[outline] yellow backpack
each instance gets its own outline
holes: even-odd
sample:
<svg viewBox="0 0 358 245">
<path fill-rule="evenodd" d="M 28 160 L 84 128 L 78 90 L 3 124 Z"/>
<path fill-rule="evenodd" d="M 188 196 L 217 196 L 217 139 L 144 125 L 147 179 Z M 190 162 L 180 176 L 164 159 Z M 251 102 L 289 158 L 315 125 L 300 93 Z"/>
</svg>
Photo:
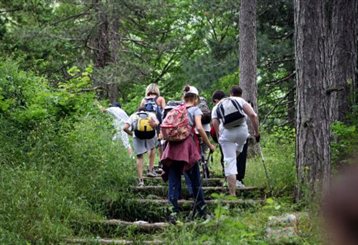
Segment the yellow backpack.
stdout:
<svg viewBox="0 0 358 245">
<path fill-rule="evenodd" d="M 138 112 L 137 115 L 137 119 L 135 122 L 134 129 L 134 133 L 137 138 L 142 139 L 152 139 L 155 135 L 155 130 L 150 124 L 150 120 L 151 120 L 150 116 L 148 112 Z"/>
</svg>

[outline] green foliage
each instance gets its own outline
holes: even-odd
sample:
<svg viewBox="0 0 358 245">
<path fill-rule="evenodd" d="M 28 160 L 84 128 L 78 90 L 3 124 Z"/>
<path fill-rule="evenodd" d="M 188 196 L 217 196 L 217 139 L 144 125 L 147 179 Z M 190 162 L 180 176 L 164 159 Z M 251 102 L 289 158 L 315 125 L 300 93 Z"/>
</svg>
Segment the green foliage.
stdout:
<svg viewBox="0 0 358 245">
<path fill-rule="evenodd" d="M 237 209 L 231 210 L 224 206 L 220 206 L 215 209 L 215 216 L 209 221 L 202 222 L 199 220 L 192 223 L 180 223 L 172 227 L 161 236 L 167 242 L 173 244 L 263 244 L 320 244 L 319 236 L 311 234 L 318 234 L 317 227 L 313 220 L 309 218 L 304 214 L 296 213 L 299 218 L 298 224 L 295 228 L 297 235 L 288 240 L 282 240 L 278 243 L 271 240 L 267 235 L 268 220 L 270 216 L 278 216 L 288 212 L 292 212 L 295 208 L 290 201 L 282 199 L 275 199 L 269 198 L 263 206 L 254 209 L 244 210 Z"/>
<path fill-rule="evenodd" d="M 347 125 L 341 122 L 337 121 L 331 125 L 331 129 L 334 137 L 332 142 L 331 143 L 331 151 L 333 163 L 335 163 L 343 157 L 351 153 L 357 147 L 358 143 L 358 133 L 357 126 L 355 125 Z"/>
<path fill-rule="evenodd" d="M 292 130 L 288 130 L 289 137 L 281 135 L 279 134 L 284 134 L 284 131 L 278 132 L 268 135 L 263 135 L 261 144 L 263 157 L 259 156 L 248 160 L 246 177 L 245 178 L 245 183 L 249 185 L 258 186 L 268 186 L 268 180 L 273 188 L 273 196 L 280 196 L 285 195 L 293 197 L 294 190 L 296 182 L 295 157 L 295 144 Z M 269 181 L 266 177 L 263 164 L 266 165 L 268 171 Z"/>
<path fill-rule="evenodd" d="M 126 202 L 129 185 L 134 181 L 135 166 L 128 157 L 120 143 L 111 141 L 112 135 L 111 117 L 102 114 L 94 104 L 94 94 L 83 91 L 91 82 L 90 77 L 91 67 L 82 72 L 76 68 L 69 70 L 75 77 L 66 83 L 61 83 L 58 90 L 49 89 L 45 79 L 19 70 L 16 65 L 9 62 L 0 64 L 2 70 L 0 86 L 4 92 L 2 101 L 13 98 L 11 105 L 0 116 L 0 144 L 4 146 L 0 150 L 1 168 L 0 177 L 1 181 L 0 190 L 0 198 L 2 202 L 0 209 L 0 229 L 5 231 L 1 238 L 5 241 L 15 241 L 21 243 L 21 241 L 42 242 L 46 244 L 60 241 L 66 236 L 70 236 L 74 234 L 73 222 L 80 220 L 84 222 L 99 218 L 107 212 L 106 205 L 114 201 Z M 39 117 L 34 108 L 40 108 L 43 112 Z M 120 209 L 121 213 L 127 213 L 130 207 Z"/>
<path fill-rule="evenodd" d="M 67 182 L 58 181 L 54 176 L 50 176 L 42 170 L 36 169 L 10 168 L 3 165 L 0 178 L 4 181 L 1 187 L 0 196 L 3 204 L 0 212 L 1 216 L 0 226 L 18 234 L 24 239 L 30 241 L 43 241 L 58 240 L 62 237 L 71 234 L 69 222 L 76 219 L 80 219 L 84 216 L 91 216 L 91 213 L 85 201 L 75 196 L 74 187 Z"/>
</svg>

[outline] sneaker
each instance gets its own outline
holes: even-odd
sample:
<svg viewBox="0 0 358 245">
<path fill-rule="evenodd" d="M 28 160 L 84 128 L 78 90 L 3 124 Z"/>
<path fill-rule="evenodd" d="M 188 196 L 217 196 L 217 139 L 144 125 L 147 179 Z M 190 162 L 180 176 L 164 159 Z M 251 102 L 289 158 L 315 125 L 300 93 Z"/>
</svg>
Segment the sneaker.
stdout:
<svg viewBox="0 0 358 245">
<path fill-rule="evenodd" d="M 242 182 L 242 181 L 237 180 L 236 183 L 236 187 L 241 188 L 245 188 L 245 186 Z"/>
<path fill-rule="evenodd" d="M 143 179 L 139 179 L 137 187 L 138 186 L 139 187 L 143 187 L 144 186 L 144 182 Z"/>
<path fill-rule="evenodd" d="M 163 169 L 162 168 L 158 166 L 159 167 L 154 167 L 153 172 L 157 174 L 157 175 L 161 175 L 163 173 Z"/>
<path fill-rule="evenodd" d="M 147 173 L 147 177 L 157 177 L 157 174 L 153 171 L 148 171 Z"/>
</svg>

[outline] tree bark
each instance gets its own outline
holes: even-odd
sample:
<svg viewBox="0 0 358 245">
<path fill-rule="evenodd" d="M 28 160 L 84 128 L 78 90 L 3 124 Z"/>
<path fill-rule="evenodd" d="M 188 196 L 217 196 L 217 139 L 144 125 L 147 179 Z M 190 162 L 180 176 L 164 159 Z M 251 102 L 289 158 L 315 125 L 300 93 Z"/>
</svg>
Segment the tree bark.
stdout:
<svg viewBox="0 0 358 245">
<path fill-rule="evenodd" d="M 119 18 L 111 15 L 110 10 L 103 5 L 100 0 L 95 0 L 95 12 L 97 20 L 97 27 L 96 31 L 92 37 L 91 43 L 93 48 L 93 59 L 96 69 L 103 69 L 118 60 L 117 55 L 120 43 L 119 32 Z M 99 86 L 103 88 L 102 92 L 99 95 L 100 97 L 109 99 L 111 103 L 115 102 L 119 96 L 118 84 L 114 82 L 108 82 L 104 75 L 101 80 L 98 80 L 95 86 Z"/>
<path fill-rule="evenodd" d="M 258 113 L 257 102 L 257 87 L 256 78 L 257 56 L 256 28 L 256 0 L 241 0 L 240 7 L 239 26 L 240 30 L 239 41 L 240 42 L 239 49 L 239 60 L 240 82 L 240 87 L 242 88 L 243 92 L 242 96 L 246 101 L 251 102 L 256 113 Z M 253 136 L 254 132 L 251 123 L 248 123 L 249 131 L 250 135 L 249 142 L 250 146 L 248 155 L 256 155 L 259 153 L 259 149 L 256 144 Z"/>
<path fill-rule="evenodd" d="M 296 103 L 297 108 L 296 127 L 296 166 L 298 182 L 296 193 L 296 200 L 300 200 L 306 193 L 310 197 L 321 192 L 328 184 L 331 170 L 330 165 L 330 150 L 329 141 L 330 137 L 329 118 L 329 98 L 326 93 L 328 83 L 326 77 L 326 60 L 325 11 L 323 1 L 318 1 L 294 0 L 295 30 L 296 81 Z"/>
<path fill-rule="evenodd" d="M 330 27 L 328 36 L 329 38 L 328 59 L 329 63 L 329 88 L 328 93 L 330 96 L 330 113 L 331 121 L 345 121 L 347 113 L 349 112 L 352 104 L 351 101 L 350 91 L 352 91 L 355 83 L 355 71 L 357 63 L 356 37 L 357 11 L 357 1 L 353 0 L 333 0 L 331 6 L 331 17 L 328 21 Z"/>
<path fill-rule="evenodd" d="M 257 88 L 256 77 L 257 55 L 256 28 L 256 0 L 241 0 L 240 11 L 239 23 L 240 33 L 239 38 L 240 46 L 239 50 L 240 54 L 239 60 L 240 80 L 240 86 L 243 91 L 243 97 L 244 99 L 253 103 L 254 109 L 257 113 Z"/>
</svg>

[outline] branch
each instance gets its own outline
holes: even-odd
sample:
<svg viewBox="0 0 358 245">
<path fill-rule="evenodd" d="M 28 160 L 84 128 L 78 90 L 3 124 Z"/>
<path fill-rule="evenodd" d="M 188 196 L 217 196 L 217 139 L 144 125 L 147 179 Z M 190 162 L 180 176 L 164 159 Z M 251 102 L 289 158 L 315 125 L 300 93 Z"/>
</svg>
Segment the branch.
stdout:
<svg viewBox="0 0 358 245">
<path fill-rule="evenodd" d="M 277 60 L 269 61 L 265 62 L 267 63 L 262 65 L 266 68 L 268 68 L 274 64 L 280 63 L 291 62 L 289 61 L 293 61 L 296 59 L 289 57 L 291 58 L 285 57 L 284 58 Z"/>
<path fill-rule="evenodd" d="M 266 83 L 266 84 L 270 84 L 275 85 L 281 83 L 290 79 L 295 76 L 296 72 L 294 70 L 293 72 L 288 75 L 288 76 L 281 78 L 277 80 L 273 80 Z"/>
<path fill-rule="evenodd" d="M 344 89 L 344 87 L 331 87 L 326 90 L 326 94 L 329 95 L 334 92 L 337 92 L 345 90 Z"/>
<path fill-rule="evenodd" d="M 76 19 L 80 17 L 85 16 L 89 14 L 89 10 L 92 8 L 87 9 L 85 12 L 84 12 L 77 14 L 69 16 L 67 16 L 67 17 L 56 21 L 52 23 L 49 24 L 55 26 L 61 23 L 62 22 L 64 22 L 72 19 Z"/>
<path fill-rule="evenodd" d="M 17 12 L 18 11 L 23 10 L 20 6 L 19 8 L 9 9 L 0 9 L 0 14 L 5 13 Z"/>
<path fill-rule="evenodd" d="M 173 63 L 171 62 L 173 61 L 176 54 L 176 51 L 174 51 L 174 53 L 170 58 L 163 68 L 161 72 L 157 78 L 153 80 L 155 81 L 153 82 L 158 82 L 169 70 L 171 67 Z"/>
<path fill-rule="evenodd" d="M 280 99 L 268 113 L 267 113 L 262 121 L 262 123 L 263 125 L 266 121 L 269 115 L 275 111 L 276 109 L 282 102 L 284 100 L 288 97 L 288 95 L 294 91 L 296 87 L 295 86 L 293 87 L 287 92 L 285 96 Z"/>
</svg>

